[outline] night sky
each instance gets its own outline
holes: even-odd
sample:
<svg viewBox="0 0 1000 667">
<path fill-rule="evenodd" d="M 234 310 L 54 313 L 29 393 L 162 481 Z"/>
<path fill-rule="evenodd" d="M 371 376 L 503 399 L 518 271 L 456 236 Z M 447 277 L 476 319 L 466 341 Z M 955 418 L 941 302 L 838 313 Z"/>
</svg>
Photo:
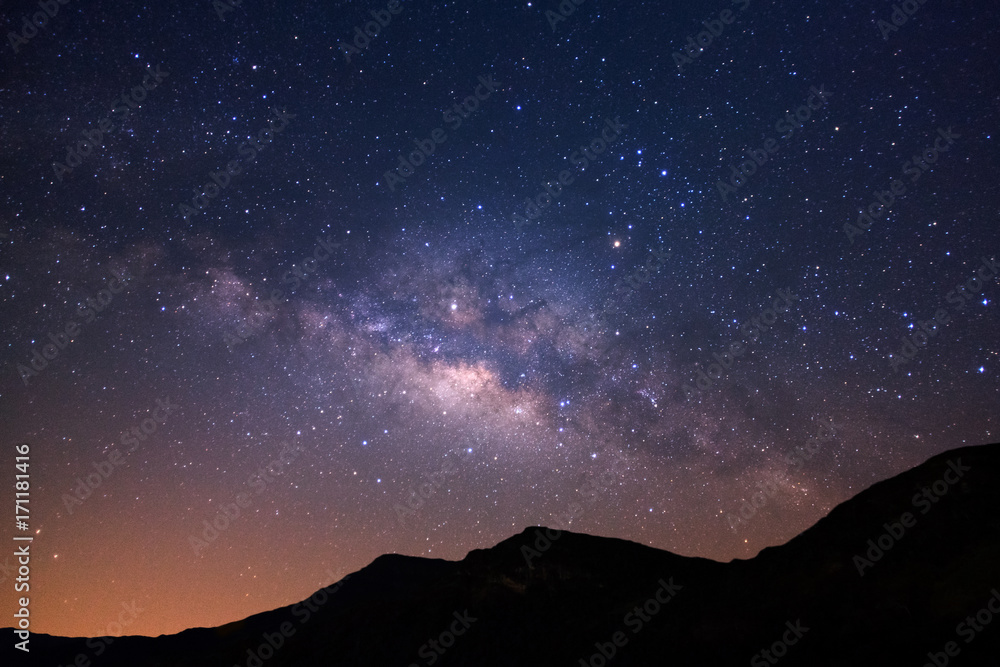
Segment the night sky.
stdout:
<svg viewBox="0 0 1000 667">
<path fill-rule="evenodd" d="M 32 630 L 62 635 L 157 634 L 225 623 L 299 600 L 388 552 L 456 560 L 537 524 L 636 541 L 684 555 L 730 561 L 786 541 L 866 487 L 948 449 L 1000 440 L 1000 330 L 998 132 L 1000 9 L 993 3 L 904 2 L 911 15 L 887 2 L 561 2 L 491 2 L 218 2 L 156 3 L 68 2 L 32 33 L 37 1 L 3 2 L 4 53 L 0 63 L 0 362 L 4 489 L 13 485 L 14 443 L 31 445 Z M 112 624 L 133 600 L 143 610 L 125 629 Z M 13 606 L 11 555 L 3 565 L 5 609 Z"/>
</svg>

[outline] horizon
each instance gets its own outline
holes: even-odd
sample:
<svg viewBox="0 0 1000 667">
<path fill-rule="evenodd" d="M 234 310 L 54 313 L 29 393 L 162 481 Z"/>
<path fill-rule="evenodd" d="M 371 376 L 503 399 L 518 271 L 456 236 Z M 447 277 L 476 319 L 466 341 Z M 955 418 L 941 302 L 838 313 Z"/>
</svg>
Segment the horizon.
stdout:
<svg viewBox="0 0 1000 667">
<path fill-rule="evenodd" d="M 259 611 L 249 616 L 231 620 L 217 626 L 193 626 L 174 633 L 165 633 L 158 635 L 124 634 L 101 634 L 93 637 L 139 637 L 154 638 L 160 636 L 174 636 L 186 630 L 209 629 L 235 624 L 240 624 L 250 617 L 291 608 L 293 615 L 300 609 L 309 609 L 313 612 L 318 611 L 318 607 L 324 605 L 347 580 L 363 571 L 383 557 L 390 556 L 428 560 L 442 560 L 453 563 L 463 562 L 470 554 L 471 550 L 460 559 L 452 559 L 392 553 L 381 554 L 363 567 L 321 586 L 309 596 L 274 608 Z M 601 540 L 625 541 L 633 545 L 655 549 L 667 553 L 671 552 L 634 541 L 610 536 L 604 536 L 578 532 L 555 526 L 536 525 L 523 528 L 485 549 L 490 552 L 503 543 L 513 541 L 522 536 L 527 536 L 527 542 L 519 548 L 527 566 L 531 568 L 534 560 L 543 556 L 566 533 L 580 537 Z M 954 455 L 963 451 L 989 448 L 1000 449 L 1000 442 L 977 445 L 968 445 L 935 455 L 922 462 L 917 466 L 886 480 L 877 481 L 845 502 L 849 503 L 868 491 L 874 486 L 911 472 L 919 468 L 929 469 L 931 461 L 944 462 L 949 465 L 945 468 L 959 473 L 959 477 L 971 469 L 961 463 L 961 457 Z M 863 576 L 865 569 L 875 565 L 871 561 L 855 562 L 859 574 Z M 714 564 L 725 565 L 738 560 L 752 560 L 760 554 L 756 554 L 748 559 L 735 558 L 728 561 L 717 561 L 710 559 Z M 318 592 L 333 589 L 322 601 L 317 599 Z M 797 537 L 817 526 L 813 524 L 794 537 Z M 786 543 L 763 548 L 782 548 Z M 683 558 L 705 558 L 696 556 L 686 556 L 674 554 Z M 904 535 L 892 535 L 896 540 L 901 539 Z M 304 623 L 309 619 L 303 611 Z M 14 626 L 0 629 L 16 630 Z M 913 500 L 914 506 L 918 506 L 918 500 Z M 332 576 L 332 572 L 328 570 L 326 574 Z M 940 497 L 948 494 L 946 490 Z M 855 559 L 864 557 L 855 555 Z M 75 638 L 87 638 L 85 635 Z M 929 509 L 931 503 L 926 503 Z"/>
</svg>

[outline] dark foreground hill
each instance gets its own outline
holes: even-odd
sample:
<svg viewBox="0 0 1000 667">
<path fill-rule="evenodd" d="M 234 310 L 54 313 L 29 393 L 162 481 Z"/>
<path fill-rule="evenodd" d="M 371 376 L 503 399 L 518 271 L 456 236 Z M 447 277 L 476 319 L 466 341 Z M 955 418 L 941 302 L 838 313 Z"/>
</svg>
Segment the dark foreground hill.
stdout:
<svg viewBox="0 0 1000 667">
<path fill-rule="evenodd" d="M 12 631 L 4 630 L 4 664 L 81 665 L 79 654 L 99 667 L 276 667 L 541 666 L 831 665 L 1000 666 L 1000 445 L 963 448 L 937 456 L 914 469 L 868 488 L 784 546 L 766 549 L 751 560 L 722 563 L 676 555 L 626 541 L 533 528 L 457 562 L 388 555 L 300 604 L 211 629 L 192 629 L 173 636 L 119 638 L 108 646 L 91 640 L 33 635 L 30 657 L 12 649 Z"/>
</svg>

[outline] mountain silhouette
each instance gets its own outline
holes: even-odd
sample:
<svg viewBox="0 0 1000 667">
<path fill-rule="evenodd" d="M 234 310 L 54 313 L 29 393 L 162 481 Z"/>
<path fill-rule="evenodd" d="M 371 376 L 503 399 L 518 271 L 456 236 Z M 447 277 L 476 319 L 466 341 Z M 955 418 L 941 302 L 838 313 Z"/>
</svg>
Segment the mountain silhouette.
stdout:
<svg viewBox="0 0 1000 667">
<path fill-rule="evenodd" d="M 767 548 L 752 559 L 724 563 L 681 556 L 628 541 L 532 527 L 488 549 L 474 550 L 459 562 L 387 554 L 301 603 L 215 628 L 196 628 L 171 636 L 114 638 L 111 644 L 92 639 L 32 635 L 30 656 L 14 649 L 14 631 L 4 629 L 6 664 L 82 665 L 78 655 L 101 667 L 475 666 L 568 667 L 767 665 L 1000 666 L 1000 443 L 952 450 L 859 493 L 785 545 Z"/>
</svg>

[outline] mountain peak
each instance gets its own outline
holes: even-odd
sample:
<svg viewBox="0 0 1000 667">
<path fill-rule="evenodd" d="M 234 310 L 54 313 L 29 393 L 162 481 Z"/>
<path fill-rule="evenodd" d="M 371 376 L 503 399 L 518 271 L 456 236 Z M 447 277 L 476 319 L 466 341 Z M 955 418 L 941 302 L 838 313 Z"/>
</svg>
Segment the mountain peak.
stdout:
<svg viewBox="0 0 1000 667">
<path fill-rule="evenodd" d="M 195 629 L 162 638 L 117 638 L 101 658 L 102 667 L 230 666 L 262 667 L 282 667 L 305 664 L 348 664 L 354 666 L 415 665 L 498 667 L 508 665 L 606 664 L 616 667 L 662 664 L 693 665 L 763 664 L 762 649 L 787 652 L 781 665 L 919 664 L 949 646 L 960 648 L 962 665 L 993 665 L 1000 650 L 1000 628 L 987 627 L 1000 600 L 1000 444 L 949 451 L 893 478 L 872 485 L 787 544 L 766 549 L 753 559 L 723 563 L 678 555 L 625 540 L 595 536 L 544 526 L 529 526 L 489 548 L 473 550 L 459 562 L 387 553 L 337 584 L 321 589 L 307 601 L 213 629 Z M 36 635 L 31 650 L 39 664 L 69 664 L 86 649 L 85 640 Z"/>
</svg>

